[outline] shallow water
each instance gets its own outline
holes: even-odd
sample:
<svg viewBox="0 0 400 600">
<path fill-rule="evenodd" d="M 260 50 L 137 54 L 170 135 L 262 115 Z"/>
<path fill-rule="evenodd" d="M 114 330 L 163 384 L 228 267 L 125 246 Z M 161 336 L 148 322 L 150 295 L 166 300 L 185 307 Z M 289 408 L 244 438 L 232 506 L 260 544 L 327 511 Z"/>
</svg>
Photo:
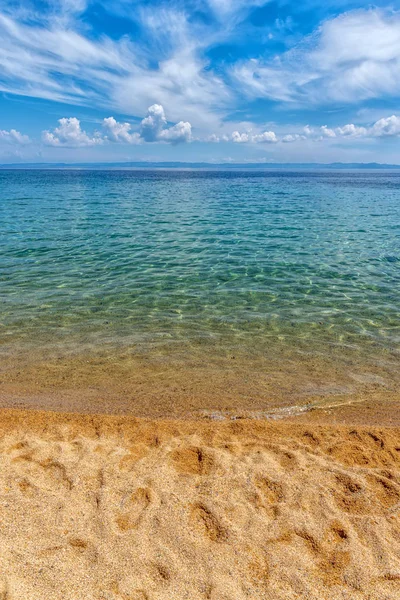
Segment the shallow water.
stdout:
<svg viewBox="0 0 400 600">
<path fill-rule="evenodd" d="M 353 376 L 387 382 L 396 374 L 400 334 L 400 174 L 393 172 L 324 172 L 50 171 L 0 171 L 0 350 L 5 359 L 34 352 L 59 357 L 100 351 L 112 355 L 131 351 L 149 357 L 178 358 L 181 366 L 195 358 L 218 366 L 225 358 L 246 357 L 249 367 L 281 356 L 290 374 L 289 362 L 315 357 L 354 374 L 354 363 L 369 364 Z M 386 373 L 378 373 L 380 364 Z"/>
</svg>

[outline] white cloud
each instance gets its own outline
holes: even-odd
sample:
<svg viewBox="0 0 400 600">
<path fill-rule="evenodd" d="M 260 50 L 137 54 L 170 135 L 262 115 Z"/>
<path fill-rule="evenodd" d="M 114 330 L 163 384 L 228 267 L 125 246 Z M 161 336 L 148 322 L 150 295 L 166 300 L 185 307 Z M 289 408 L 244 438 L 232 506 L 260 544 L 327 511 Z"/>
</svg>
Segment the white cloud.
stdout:
<svg viewBox="0 0 400 600">
<path fill-rule="evenodd" d="M 191 123 L 180 121 L 175 125 L 168 128 L 164 109 L 162 105 L 158 104 L 154 104 L 148 108 L 146 117 L 141 121 L 140 128 L 140 135 L 144 140 L 148 142 L 165 141 L 173 143 L 190 142 L 192 133 L 191 130 Z"/>
<path fill-rule="evenodd" d="M 241 133 L 235 130 L 231 135 L 231 141 L 235 143 L 275 143 L 279 140 L 276 135 L 273 131 L 266 131 L 262 133 L 258 134 L 253 134 L 245 132 Z"/>
<path fill-rule="evenodd" d="M 375 9 L 351 11 L 330 20 L 325 21 L 312 35 L 304 39 L 293 49 L 270 60 L 251 59 L 233 67 L 232 73 L 248 97 L 264 97 L 279 101 L 310 105 L 332 103 L 358 103 L 367 99 L 391 96 L 400 94 L 400 79 L 398 75 L 400 68 L 400 13 Z"/>
<path fill-rule="evenodd" d="M 331 138 L 337 137 L 334 130 L 329 128 L 325 125 L 324 125 L 322 126 L 321 126 L 319 131 L 320 131 L 322 137 Z"/>
<path fill-rule="evenodd" d="M 287 143 L 292 143 L 302 139 L 304 140 L 306 136 L 295 133 L 296 134 L 288 134 L 283 137 L 282 138 L 282 142 Z"/>
<path fill-rule="evenodd" d="M 346 124 L 345 126 L 336 128 L 336 130 L 337 134 L 341 136 L 356 137 L 366 136 L 368 132 L 367 128 L 359 126 L 352 124 Z"/>
<path fill-rule="evenodd" d="M 370 126 L 360 126 L 353 123 L 349 123 L 343 126 L 339 126 L 334 129 L 329 128 L 325 125 L 318 127 L 311 127 L 307 124 L 303 129 L 303 136 L 296 133 L 292 134 L 288 134 L 282 138 L 282 142 L 292 142 L 302 138 L 308 138 L 315 141 L 325 138 L 335 138 L 339 137 L 356 138 L 371 138 L 396 136 L 400 136 L 400 117 L 393 114 L 392 116 L 380 119 Z"/>
<path fill-rule="evenodd" d="M 220 137 L 213 133 L 213 134 L 210 135 L 206 137 L 204 141 L 214 143 L 219 143 L 220 141 Z"/>
<path fill-rule="evenodd" d="M 147 112 L 147 116 L 141 121 L 140 128 L 140 134 L 143 139 L 148 142 L 152 142 L 157 141 L 162 130 L 166 126 L 167 122 L 164 109 L 162 105 L 154 104 L 148 108 Z"/>
<path fill-rule="evenodd" d="M 98 133 L 91 136 L 81 129 L 79 119 L 73 117 L 69 118 L 62 118 L 58 120 L 59 125 L 53 132 L 45 131 L 42 134 L 42 140 L 46 145 L 58 147 L 74 147 L 93 146 L 103 143 L 103 139 Z"/>
<path fill-rule="evenodd" d="M 400 136 L 400 117 L 394 115 L 380 119 L 370 126 L 362 126 L 351 123 L 333 128 L 324 125 L 315 127 L 308 125 L 305 126 L 298 132 L 287 133 L 279 139 L 274 131 L 269 131 L 259 134 L 253 134 L 249 132 L 240 133 L 239 131 L 234 131 L 228 139 L 225 135 L 225 141 L 232 141 L 236 143 L 276 143 L 280 141 L 284 143 L 292 143 L 303 140 L 309 140 L 312 142 L 319 142 L 325 140 L 332 140 L 343 137 L 348 138 L 371 138 L 395 136 Z M 207 138 L 207 141 L 219 141 L 223 139 L 214 135 Z"/>
<path fill-rule="evenodd" d="M 375 122 L 370 131 L 371 135 L 377 137 L 396 136 L 400 135 L 400 117 L 393 115 L 387 118 L 382 118 Z"/>
<path fill-rule="evenodd" d="M 276 135 L 275 132 L 271 131 L 266 131 L 260 134 L 256 134 L 252 136 L 251 141 L 257 143 L 276 143 L 278 140 Z"/>
<path fill-rule="evenodd" d="M 319 140 L 326 138 L 332 138 L 336 137 L 336 133 L 333 129 L 329 128 L 325 125 L 316 128 L 306 125 L 303 129 L 303 135 L 308 138 L 315 138 Z"/>
<path fill-rule="evenodd" d="M 141 142 L 140 134 L 135 132 L 131 132 L 131 124 L 127 122 L 123 123 L 119 122 L 113 117 L 109 117 L 103 119 L 102 125 L 106 132 L 105 138 L 110 141 L 119 143 L 138 144 Z"/>
<path fill-rule="evenodd" d="M 180 121 L 175 125 L 161 131 L 159 138 L 160 140 L 167 141 L 173 143 L 190 142 L 192 133 L 191 130 L 191 123 L 187 122 Z"/>
<path fill-rule="evenodd" d="M 95 131 L 92 135 L 81 129 L 80 121 L 75 117 L 58 119 L 59 126 L 52 131 L 42 131 L 42 140 L 45 145 L 57 147 L 77 147 L 92 146 L 110 142 L 128 144 L 139 144 L 145 142 L 167 142 L 173 144 L 192 141 L 192 129 L 190 123 L 181 121 L 174 125 L 168 127 L 163 106 L 155 104 L 149 107 L 145 118 L 140 122 L 140 132 L 132 132 L 132 125 L 127 122 L 119 122 L 113 117 L 104 118 L 102 124 L 105 134 Z M 1 132 L 10 136 L 11 132 Z M 21 135 L 12 130 L 16 134 Z"/>
<path fill-rule="evenodd" d="M 352 123 L 346 125 L 342 127 L 337 127 L 336 130 L 337 135 L 349 137 L 387 137 L 400 136 L 400 117 L 393 115 L 389 117 L 379 119 L 370 127 L 359 126 Z"/>
<path fill-rule="evenodd" d="M 111 114 L 115 111 L 136 117 L 144 114 L 148 106 L 164 106 L 168 112 L 168 120 L 175 124 L 169 127 L 163 109 L 161 114 L 149 113 L 143 122 L 139 133 L 133 133 L 130 123 L 103 122 L 104 139 L 120 143 L 135 144 L 141 138 L 146 141 L 185 142 L 192 139 L 192 126 L 203 140 L 211 133 L 239 129 L 229 138 L 236 143 L 277 143 L 276 132 L 250 133 L 259 127 L 252 123 L 227 123 L 237 106 L 237 96 L 260 97 L 291 103 L 313 105 L 331 103 L 361 102 L 366 99 L 400 95 L 400 12 L 378 9 L 352 11 L 323 22 L 313 34 L 304 39 L 292 50 L 270 59 L 256 58 L 237 63 L 227 75 L 225 66 L 220 62 L 217 73 L 211 67 L 206 50 L 232 38 L 237 25 L 251 8 L 265 4 L 265 0 L 205 0 L 216 18 L 206 25 L 191 17 L 191 10 L 186 3 L 167 3 L 158 9 L 125 2 L 121 14 L 130 14 L 141 29 L 140 43 L 126 35 L 117 40 L 104 36 L 92 38 L 88 26 L 79 21 L 79 15 L 87 6 L 89 0 L 50 0 L 49 9 L 35 12 L 32 18 L 25 14 L 28 8 L 15 8 L 15 2 L 5 0 L 0 15 L 0 91 L 101 108 Z M 373 132 L 350 123 L 340 128 L 321 127 L 305 132 L 291 133 L 285 127 L 283 140 L 286 144 L 303 135 L 312 139 L 343 137 L 378 137 L 396 135 L 396 125 L 392 123 L 377 124 Z M 44 136 L 45 143 L 56 145 L 92 145 L 100 143 L 100 136 L 81 135 L 67 137 L 48 131 Z M 266 54 L 270 51 L 267 31 L 264 31 Z M 274 26 L 286 28 L 292 24 L 277 21 Z M 220 134 L 210 141 L 226 141 L 226 136 Z"/>
<path fill-rule="evenodd" d="M 104 135 L 97 131 L 90 134 L 81 129 L 80 120 L 74 117 L 58 120 L 59 126 L 52 131 L 42 131 L 42 139 L 44 144 L 55 147 L 77 147 L 92 146 L 112 142 L 121 144 L 164 143 L 178 144 L 199 141 L 212 143 L 231 142 L 238 144 L 276 144 L 280 142 L 287 144 L 302 141 L 317 142 L 337 140 L 341 138 L 379 138 L 400 136 L 400 117 L 395 115 L 379 119 L 370 126 L 362 126 L 351 123 L 331 129 L 327 125 L 317 126 L 306 125 L 298 132 L 287 133 L 279 137 L 274 131 L 267 131 L 255 133 L 250 129 L 243 132 L 236 130 L 229 135 L 225 134 L 214 134 L 204 137 L 192 138 L 192 128 L 189 122 L 180 121 L 169 127 L 163 106 L 159 104 L 154 104 L 148 108 L 146 115 L 139 124 L 139 131 L 132 131 L 132 125 L 128 122 L 119 122 L 113 117 L 104 118 L 102 122 Z M 7 131 L 0 131 L 0 139 L 17 144 L 25 144 L 30 143 L 30 139 L 14 129 Z M 249 126 L 250 122 L 242 122 L 242 126 Z"/>
<path fill-rule="evenodd" d="M 266 0 L 207 0 L 210 7 L 218 16 L 226 18 L 228 16 L 232 16 L 239 15 L 250 10 L 255 7 L 264 5 Z"/>
<path fill-rule="evenodd" d="M 0 139 L 13 144 L 24 145 L 29 144 L 31 140 L 30 140 L 29 136 L 21 134 L 20 132 L 14 129 L 8 130 L 10 131 L 4 130 L 0 130 Z"/>
<path fill-rule="evenodd" d="M 14 19 L 11 12 L 0 14 L 0 91 L 48 99 L 71 104 L 95 106 L 136 116 L 144 113 L 147 107 L 157 102 L 168 108 L 169 118 L 176 122 L 180 119 L 210 131 L 220 124 L 221 119 L 232 105 L 233 95 L 221 78 L 211 71 L 202 51 L 213 35 L 205 26 L 198 30 L 188 23 L 188 15 L 172 8 L 163 10 L 151 15 L 150 11 L 137 11 L 135 17 L 144 31 L 139 44 L 125 36 L 116 41 L 104 36 L 94 40 L 85 35 L 85 30 L 76 18 L 75 22 L 65 21 L 57 11 L 52 18 L 52 12 L 44 11 L 43 21 Z M 74 9 L 68 12 L 68 19 L 72 19 Z M 80 1 L 76 0 L 76 9 L 80 10 Z"/>
<path fill-rule="evenodd" d="M 239 133 L 238 131 L 234 131 L 231 136 L 231 138 L 232 142 L 237 143 L 246 143 L 250 141 L 249 134 L 245 133 Z"/>
</svg>

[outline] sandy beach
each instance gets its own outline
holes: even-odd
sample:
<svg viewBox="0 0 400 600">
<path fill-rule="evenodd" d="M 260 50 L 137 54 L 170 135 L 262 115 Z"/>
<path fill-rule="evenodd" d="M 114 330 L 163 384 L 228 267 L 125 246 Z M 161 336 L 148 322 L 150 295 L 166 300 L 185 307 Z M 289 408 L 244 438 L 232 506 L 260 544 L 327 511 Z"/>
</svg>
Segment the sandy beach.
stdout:
<svg viewBox="0 0 400 600">
<path fill-rule="evenodd" d="M 148 420 L 129 417 L 69 414 L 1 409 L 0 418 L 0 599 L 5 600 L 169 600 L 316 599 L 347 599 L 396 600 L 400 592 L 400 431 L 397 426 L 337 425 L 331 415 L 317 412 L 288 421 L 243 420 Z M 351 421 L 348 412 L 342 418 Z"/>
</svg>

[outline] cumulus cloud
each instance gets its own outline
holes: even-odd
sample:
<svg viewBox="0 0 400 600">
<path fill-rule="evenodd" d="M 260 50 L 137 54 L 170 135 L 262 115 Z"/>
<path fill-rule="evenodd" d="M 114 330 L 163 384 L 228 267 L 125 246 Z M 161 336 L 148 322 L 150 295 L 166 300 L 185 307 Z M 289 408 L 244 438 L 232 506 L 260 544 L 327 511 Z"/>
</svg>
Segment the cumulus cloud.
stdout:
<svg viewBox="0 0 400 600">
<path fill-rule="evenodd" d="M 329 128 L 325 125 L 324 125 L 320 127 L 320 133 L 322 137 L 331 138 L 337 137 L 336 136 L 335 131 Z"/>
<path fill-rule="evenodd" d="M 393 115 L 387 118 L 382 118 L 375 122 L 370 131 L 373 136 L 377 137 L 396 136 L 400 135 L 400 117 Z"/>
<path fill-rule="evenodd" d="M 345 126 L 336 128 L 336 131 L 338 135 L 342 136 L 353 137 L 357 137 L 366 136 L 368 132 L 367 128 L 359 126 L 352 124 L 346 124 Z"/>
<path fill-rule="evenodd" d="M 238 131 L 234 131 L 231 136 L 231 141 L 235 143 L 246 143 L 250 141 L 249 134 L 245 133 L 239 133 Z"/>
<path fill-rule="evenodd" d="M 294 133 L 296 134 L 288 134 L 282 137 L 282 142 L 285 143 L 291 143 L 295 142 L 299 140 L 304 140 L 305 138 L 305 136 L 300 134 Z"/>
<path fill-rule="evenodd" d="M 20 132 L 14 129 L 8 130 L 10 131 L 4 130 L 0 130 L 0 140 L 6 141 L 8 143 L 22 145 L 30 144 L 30 140 L 29 136 L 21 134 Z"/>
<path fill-rule="evenodd" d="M 204 141 L 214 143 L 219 143 L 221 139 L 221 138 L 214 133 L 206 137 Z"/>
<path fill-rule="evenodd" d="M 127 122 L 123 123 L 119 122 L 113 117 L 109 117 L 103 119 L 102 125 L 105 130 L 106 134 L 105 139 L 114 142 L 120 143 L 137 144 L 141 142 L 140 134 L 135 132 L 131 132 L 131 124 Z"/>
<path fill-rule="evenodd" d="M 241 133 L 235 130 L 231 135 L 231 141 L 235 143 L 277 143 L 278 139 L 274 131 L 266 131 L 260 134 L 252 134 L 247 132 Z"/>
<path fill-rule="evenodd" d="M 168 128 L 164 109 L 162 105 L 158 104 L 154 104 L 148 108 L 146 117 L 140 122 L 140 135 L 146 142 L 167 141 L 175 144 L 177 143 L 188 142 L 191 140 L 192 132 L 191 123 L 181 121 L 174 125 Z"/>
<path fill-rule="evenodd" d="M 189 122 L 180 121 L 169 127 L 163 106 L 159 104 L 154 104 L 148 108 L 146 115 L 139 124 L 138 131 L 133 131 L 131 123 L 127 122 L 118 122 L 113 116 L 104 118 L 102 122 L 103 134 L 97 131 L 88 133 L 82 129 L 79 119 L 74 117 L 58 119 L 59 125 L 53 131 L 42 131 L 42 141 L 47 145 L 55 147 L 75 147 L 92 146 L 107 143 L 136 144 L 161 142 L 174 144 L 200 141 L 212 143 L 231 142 L 238 144 L 276 144 L 280 142 L 286 144 L 303 141 L 315 142 L 330 141 L 334 142 L 342 138 L 352 139 L 357 138 L 383 138 L 400 136 L 400 116 L 395 115 L 381 118 L 369 126 L 359 125 L 352 123 L 331 128 L 326 125 L 318 126 L 305 125 L 302 129 L 278 137 L 274 131 L 265 131 L 257 134 L 250 129 L 243 132 L 236 130 L 229 134 L 214 134 L 204 137 L 192 138 L 192 128 Z M 9 131 L 0 131 L 0 139 L 20 145 L 30 143 L 30 138 L 13 129 Z"/>
<path fill-rule="evenodd" d="M 177 143 L 190 142 L 192 133 L 191 128 L 191 123 L 187 122 L 180 121 L 175 125 L 161 131 L 160 134 L 159 139 L 163 141 L 167 141 L 173 143 Z"/>
<path fill-rule="evenodd" d="M 154 104 L 148 108 L 147 112 L 147 116 L 141 121 L 140 128 L 140 134 L 143 139 L 148 142 L 153 142 L 157 140 L 161 132 L 167 123 L 163 106 L 158 104 Z"/>
<path fill-rule="evenodd" d="M 164 142 L 174 144 L 186 142 L 190 142 L 192 138 L 192 128 L 189 122 L 180 121 L 174 125 L 168 127 L 164 109 L 162 105 L 155 104 L 149 107 L 146 117 L 141 121 L 138 132 L 132 131 L 132 125 L 128 122 L 119 122 L 112 116 L 103 119 L 102 124 L 104 135 L 96 131 L 90 134 L 82 130 L 80 122 L 76 117 L 58 119 L 59 126 L 52 131 L 42 131 L 42 141 L 47 145 L 57 147 L 79 147 L 99 145 L 108 142 L 130 144 L 139 144 L 145 142 Z M 12 130 L 14 137 L 22 135 Z M 10 137 L 12 132 L 2 132 Z"/>
<path fill-rule="evenodd" d="M 320 140 L 324 138 L 333 138 L 337 136 L 334 130 L 330 128 L 325 125 L 315 128 L 307 125 L 303 129 L 303 136 L 310 138 L 314 138 Z"/>
<path fill-rule="evenodd" d="M 103 143 L 103 139 L 98 133 L 91 136 L 81 129 L 80 122 L 75 116 L 70 118 L 62 118 L 58 120 L 59 126 L 52 131 L 44 131 L 42 134 L 42 141 L 47 145 L 57 147 L 74 147 L 93 146 Z"/>
<path fill-rule="evenodd" d="M 276 143 L 278 140 L 276 135 L 275 132 L 271 131 L 266 131 L 260 134 L 256 134 L 252 136 L 252 142 L 259 143 Z"/>
<path fill-rule="evenodd" d="M 292 142 L 301 138 L 305 139 L 320 140 L 324 138 L 338 138 L 342 137 L 349 138 L 371 138 L 400 136 L 400 117 L 393 114 L 392 116 L 380 119 L 370 126 L 362 126 L 350 123 L 332 129 L 324 125 L 320 127 L 311 127 L 307 124 L 303 129 L 302 136 L 296 133 L 287 135 L 282 138 L 282 142 Z"/>
<path fill-rule="evenodd" d="M 320 142 L 324 140 L 334 140 L 340 138 L 373 138 L 395 136 L 400 136 L 400 117 L 393 115 L 392 116 L 380 119 L 370 126 L 362 126 L 351 123 L 333 128 L 328 127 L 327 125 L 317 126 L 306 125 L 298 132 L 287 133 L 279 139 L 274 131 L 269 131 L 259 134 L 253 134 L 249 132 L 240 133 L 239 131 L 234 131 L 230 137 L 220 138 L 214 135 L 209 137 L 206 141 L 231 141 L 235 143 L 276 143 L 280 141 L 284 143 L 292 143 L 304 140 L 309 140 L 312 142 Z"/>
<path fill-rule="evenodd" d="M 400 135 L 400 117 L 393 115 L 392 116 L 380 119 L 369 127 L 360 126 L 350 123 L 342 127 L 337 127 L 336 130 L 337 135 L 348 137 L 373 137 L 377 138 L 382 137 L 392 137 Z"/>
</svg>

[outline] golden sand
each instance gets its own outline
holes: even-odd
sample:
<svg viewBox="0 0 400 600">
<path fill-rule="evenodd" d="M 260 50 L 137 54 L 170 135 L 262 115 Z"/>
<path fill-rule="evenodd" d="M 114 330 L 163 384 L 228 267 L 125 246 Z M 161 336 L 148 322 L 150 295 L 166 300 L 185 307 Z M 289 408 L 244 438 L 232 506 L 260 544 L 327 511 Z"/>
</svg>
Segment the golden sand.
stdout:
<svg viewBox="0 0 400 600">
<path fill-rule="evenodd" d="M 298 422 L 251 420 L 147 420 L 130 417 L 90 416 L 2 409 L 0 413 L 0 594 L 1 600 L 240 600 L 244 599 L 393 600 L 400 598 L 400 428 L 356 424 L 349 426 L 331 424 L 335 420 L 352 420 L 346 412 L 334 418 L 329 410 L 300 416 Z"/>
</svg>

